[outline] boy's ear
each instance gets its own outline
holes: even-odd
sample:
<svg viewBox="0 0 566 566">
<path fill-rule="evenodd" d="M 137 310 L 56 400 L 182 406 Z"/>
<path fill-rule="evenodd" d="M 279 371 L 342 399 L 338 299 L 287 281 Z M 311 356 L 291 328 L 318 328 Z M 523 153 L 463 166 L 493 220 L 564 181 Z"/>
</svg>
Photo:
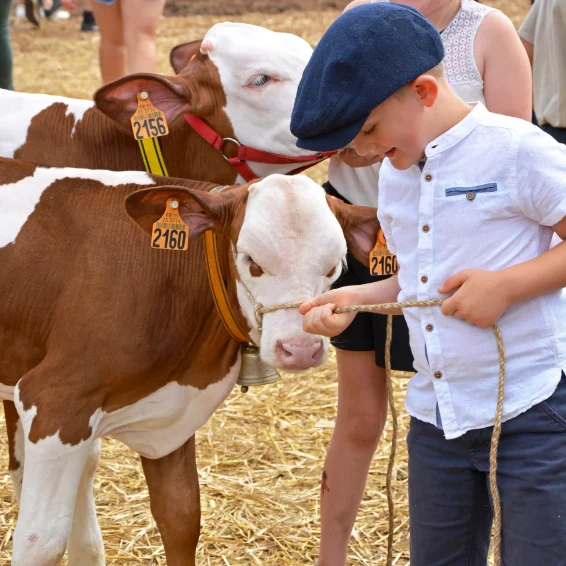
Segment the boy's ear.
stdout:
<svg viewBox="0 0 566 566">
<path fill-rule="evenodd" d="M 410 86 L 416 94 L 422 105 L 426 107 L 431 107 L 434 103 L 438 95 L 439 85 L 438 81 L 434 76 L 427 74 L 423 74 L 416 78 L 410 85 Z"/>
</svg>

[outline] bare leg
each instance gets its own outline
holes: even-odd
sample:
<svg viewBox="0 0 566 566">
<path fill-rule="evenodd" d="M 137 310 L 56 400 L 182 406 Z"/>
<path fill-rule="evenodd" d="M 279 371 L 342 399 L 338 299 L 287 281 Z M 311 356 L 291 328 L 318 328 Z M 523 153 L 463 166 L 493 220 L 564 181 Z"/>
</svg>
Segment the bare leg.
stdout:
<svg viewBox="0 0 566 566">
<path fill-rule="evenodd" d="M 337 361 L 339 388 L 337 421 L 326 457 L 321 488 L 321 540 L 319 562 L 320 566 L 345 566 L 350 536 L 365 488 L 369 468 L 387 418 L 387 398 L 385 370 L 375 365 L 375 351 L 358 352 L 337 350 Z"/>
<path fill-rule="evenodd" d="M 166 0 L 120 0 L 122 4 L 122 12 L 124 35 L 127 52 L 127 74 L 144 72 L 151 73 L 157 73 L 156 46 L 156 39 L 159 22 Z"/>
<path fill-rule="evenodd" d="M 100 30 L 100 44 L 99 53 L 101 74 L 103 83 L 106 84 L 114 81 L 126 75 L 126 46 L 124 38 L 122 14 L 120 0 L 116 0 L 115 4 L 109 6 L 96 2 L 92 2 L 92 10 L 95 14 L 95 18 Z"/>
<path fill-rule="evenodd" d="M 141 457 L 150 496 L 151 509 L 162 537 L 168 566 L 195 566 L 196 548 L 200 532 L 200 509 L 199 488 L 195 454 L 195 437 L 193 436 L 181 447 L 166 457 L 154 460 Z"/>
</svg>

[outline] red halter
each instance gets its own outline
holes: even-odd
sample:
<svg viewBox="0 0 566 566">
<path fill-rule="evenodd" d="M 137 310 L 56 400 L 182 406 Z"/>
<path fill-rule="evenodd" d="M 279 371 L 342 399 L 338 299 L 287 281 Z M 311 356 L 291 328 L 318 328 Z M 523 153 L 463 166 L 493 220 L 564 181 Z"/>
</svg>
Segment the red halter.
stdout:
<svg viewBox="0 0 566 566">
<path fill-rule="evenodd" d="M 199 117 L 189 114 L 184 115 L 187 122 L 201 138 L 211 145 L 221 153 L 225 160 L 231 164 L 246 182 L 248 182 L 258 177 L 245 162 L 250 161 L 261 163 L 282 165 L 308 163 L 294 170 L 289 174 L 296 174 L 301 172 L 308 168 L 317 164 L 336 153 L 335 151 L 320 152 L 310 156 L 291 157 L 272 153 L 242 145 L 236 140 L 232 138 L 224 138 L 213 129 L 203 120 Z M 227 141 L 233 143 L 237 146 L 237 153 L 235 157 L 228 157 L 224 152 L 224 147 Z"/>
</svg>

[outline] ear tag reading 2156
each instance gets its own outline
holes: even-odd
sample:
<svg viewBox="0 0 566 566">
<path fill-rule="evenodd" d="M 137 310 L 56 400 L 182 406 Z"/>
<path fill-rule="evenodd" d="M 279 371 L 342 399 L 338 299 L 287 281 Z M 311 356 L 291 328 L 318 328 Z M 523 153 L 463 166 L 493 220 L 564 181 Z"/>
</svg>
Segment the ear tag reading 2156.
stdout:
<svg viewBox="0 0 566 566">
<path fill-rule="evenodd" d="M 138 105 L 137 110 L 131 118 L 131 122 L 135 139 L 138 140 L 153 138 L 167 135 L 169 132 L 165 113 L 160 110 L 153 105 L 146 91 L 140 91 L 137 95 Z"/>
<path fill-rule="evenodd" d="M 395 275 L 398 271 L 398 265 L 396 256 L 390 253 L 388 249 L 383 231 L 379 228 L 376 244 L 374 248 L 370 253 L 369 262 L 370 275 L 372 276 Z"/>
<path fill-rule="evenodd" d="M 182 218 L 179 213 L 179 201 L 174 198 L 168 198 L 165 212 L 161 218 L 153 224 L 151 248 L 185 251 L 188 249 L 189 232 L 189 228 Z"/>
</svg>

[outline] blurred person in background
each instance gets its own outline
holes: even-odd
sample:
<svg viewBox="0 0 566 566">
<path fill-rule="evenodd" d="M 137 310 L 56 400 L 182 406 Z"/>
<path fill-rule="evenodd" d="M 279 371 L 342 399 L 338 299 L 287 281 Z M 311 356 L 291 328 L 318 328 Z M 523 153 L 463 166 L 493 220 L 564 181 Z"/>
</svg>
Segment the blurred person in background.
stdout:
<svg viewBox="0 0 566 566">
<path fill-rule="evenodd" d="M 103 83 L 107 84 L 129 74 L 142 72 L 157 73 L 156 46 L 156 38 L 158 26 L 166 0 L 93 0 L 92 7 L 101 36 L 99 53 L 101 74 Z"/>
<path fill-rule="evenodd" d="M 12 54 L 12 49 L 10 35 L 10 17 L 12 6 L 12 0 L 0 0 L 0 88 L 5 89 L 13 90 L 12 67 L 13 69 Z"/>
<path fill-rule="evenodd" d="M 529 57 L 533 71 L 534 112 L 539 126 L 561 143 L 566 143 L 566 0 L 536 0 L 533 5 L 519 31 L 520 37 Z"/>
</svg>

